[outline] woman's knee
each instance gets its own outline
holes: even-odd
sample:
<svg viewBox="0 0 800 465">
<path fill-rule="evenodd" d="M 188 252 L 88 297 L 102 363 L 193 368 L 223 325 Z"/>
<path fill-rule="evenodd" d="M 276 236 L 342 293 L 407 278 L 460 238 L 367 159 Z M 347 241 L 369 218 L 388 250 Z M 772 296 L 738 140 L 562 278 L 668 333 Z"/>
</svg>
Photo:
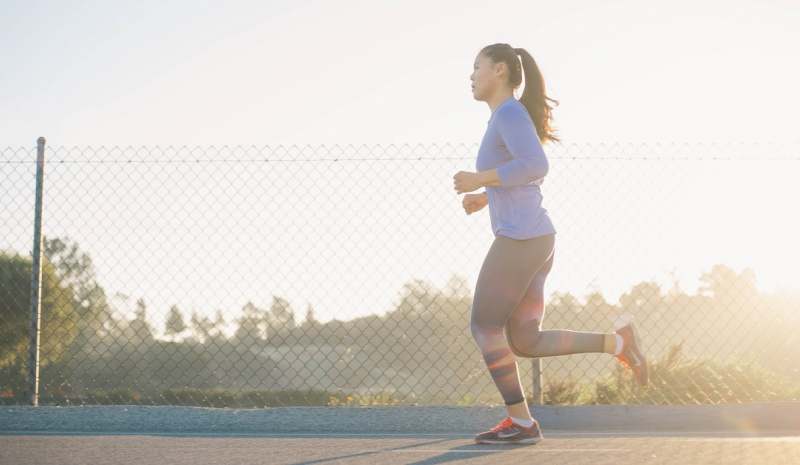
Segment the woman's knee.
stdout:
<svg viewBox="0 0 800 465">
<path fill-rule="evenodd" d="M 512 351 L 516 355 L 522 357 L 537 357 L 538 352 L 537 347 L 542 337 L 541 328 L 541 322 L 538 320 L 528 320 L 524 322 L 518 322 L 510 321 L 506 333 L 507 340 Z"/>
<path fill-rule="evenodd" d="M 503 334 L 503 327 L 480 319 L 472 319 L 470 326 L 471 333 L 473 338 L 479 346 L 483 346 L 492 335 Z"/>
<path fill-rule="evenodd" d="M 476 319 L 473 319 L 470 324 L 470 329 L 472 334 L 474 338 L 493 333 L 492 332 L 492 325 L 487 323 L 484 321 Z"/>
</svg>

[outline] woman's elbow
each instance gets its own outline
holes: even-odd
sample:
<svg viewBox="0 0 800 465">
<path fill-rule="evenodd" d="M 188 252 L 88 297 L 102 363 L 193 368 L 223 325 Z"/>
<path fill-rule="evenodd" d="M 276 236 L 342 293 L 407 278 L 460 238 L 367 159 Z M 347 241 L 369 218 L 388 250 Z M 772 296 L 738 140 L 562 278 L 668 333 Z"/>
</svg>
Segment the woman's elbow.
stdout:
<svg viewBox="0 0 800 465">
<path fill-rule="evenodd" d="M 543 178 L 548 174 L 549 170 L 549 164 L 546 159 L 542 161 L 538 161 L 532 166 L 530 171 L 529 182 L 533 182 Z"/>
</svg>

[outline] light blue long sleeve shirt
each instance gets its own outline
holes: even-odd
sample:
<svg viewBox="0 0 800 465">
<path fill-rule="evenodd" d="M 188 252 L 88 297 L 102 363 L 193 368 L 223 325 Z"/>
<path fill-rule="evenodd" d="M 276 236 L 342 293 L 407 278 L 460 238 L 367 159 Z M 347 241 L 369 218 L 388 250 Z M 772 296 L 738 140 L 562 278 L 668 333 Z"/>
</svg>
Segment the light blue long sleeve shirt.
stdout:
<svg viewBox="0 0 800 465">
<path fill-rule="evenodd" d="M 556 232 L 555 228 L 546 209 L 542 206 L 543 198 L 540 187 L 549 170 L 549 164 L 532 120 L 525 107 L 512 97 L 499 104 L 488 121 L 488 126 L 480 147 L 476 161 L 476 170 L 480 172 L 496 169 L 502 187 L 486 187 L 491 224 L 495 235 L 502 235 L 515 239 L 528 239 Z"/>
</svg>

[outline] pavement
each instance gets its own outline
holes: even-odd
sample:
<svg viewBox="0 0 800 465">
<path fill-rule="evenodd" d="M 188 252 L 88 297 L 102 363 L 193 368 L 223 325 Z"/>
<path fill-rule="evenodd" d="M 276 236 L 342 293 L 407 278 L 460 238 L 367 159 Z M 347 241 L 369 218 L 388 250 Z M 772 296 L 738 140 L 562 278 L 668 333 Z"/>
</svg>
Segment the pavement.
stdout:
<svg viewBox="0 0 800 465">
<path fill-rule="evenodd" d="M 564 407 L 532 407 L 532 414 L 541 423 L 545 440 L 533 446 L 495 446 L 474 444 L 473 436 L 496 425 L 505 415 L 503 407 L 292 407 L 259 409 L 123 406 L 58 407 L 0 406 L 0 464 L 77 463 L 190 463 L 345 464 L 532 463 L 537 462 L 610 464 L 645 463 L 734 463 L 741 464 L 800 463 L 800 402 L 718 405 L 668 406 L 623 405 Z"/>
</svg>

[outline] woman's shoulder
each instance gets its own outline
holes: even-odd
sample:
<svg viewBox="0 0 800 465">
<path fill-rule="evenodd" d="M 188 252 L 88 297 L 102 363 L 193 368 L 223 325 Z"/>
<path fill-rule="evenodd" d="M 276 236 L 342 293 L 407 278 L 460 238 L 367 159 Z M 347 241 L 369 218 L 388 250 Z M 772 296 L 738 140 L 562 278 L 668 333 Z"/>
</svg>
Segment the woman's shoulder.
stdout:
<svg viewBox="0 0 800 465">
<path fill-rule="evenodd" d="M 527 119 L 529 119 L 529 115 L 524 105 L 515 98 L 512 97 L 505 101 L 496 109 L 495 113 L 496 113 L 495 117 L 499 120 L 514 119 L 520 117 Z"/>
</svg>

